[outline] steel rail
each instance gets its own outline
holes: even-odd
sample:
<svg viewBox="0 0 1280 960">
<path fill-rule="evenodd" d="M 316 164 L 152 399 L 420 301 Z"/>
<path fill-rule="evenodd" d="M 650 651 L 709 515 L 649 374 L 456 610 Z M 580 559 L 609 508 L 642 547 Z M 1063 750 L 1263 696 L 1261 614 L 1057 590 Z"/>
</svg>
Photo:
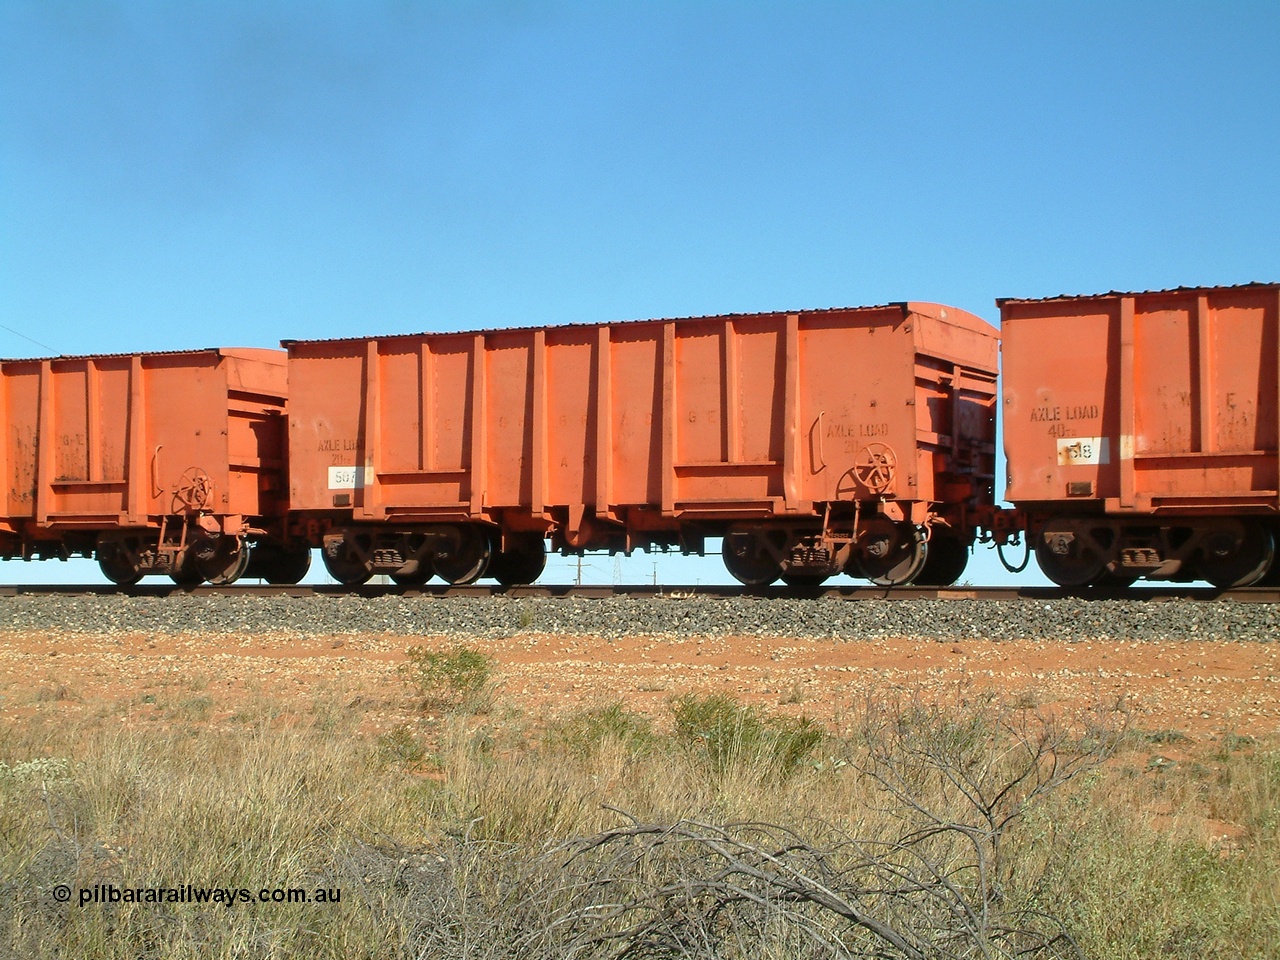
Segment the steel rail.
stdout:
<svg viewBox="0 0 1280 960">
<path fill-rule="evenodd" d="M 721 585 L 572 585 L 538 584 L 523 586 L 426 584 L 418 586 L 367 584 L 355 587 L 332 584 L 272 585 L 250 584 L 185 586 L 169 583 L 141 584 L 125 587 L 110 584 L 0 585 L 0 597 L 33 596 L 97 596 L 160 597 L 183 595 L 202 597 L 276 597 L 353 596 L 368 598 L 391 596 L 438 599 L 495 597 L 561 599 L 592 599 L 627 598 L 683 600 L 694 598 L 730 600 L 737 598 L 907 601 L 912 600 L 995 600 L 999 601 L 1071 599 L 1145 601 L 1228 601 L 1250 603 L 1280 603 L 1280 587 L 1257 587 L 1229 590 L 1208 588 L 1138 587 L 1123 589 L 1068 590 L 1056 587 L 1000 586 L 981 587 L 955 586 L 942 588 L 909 586 L 888 588 L 865 585 L 802 587 L 773 586 L 752 588 Z"/>
</svg>

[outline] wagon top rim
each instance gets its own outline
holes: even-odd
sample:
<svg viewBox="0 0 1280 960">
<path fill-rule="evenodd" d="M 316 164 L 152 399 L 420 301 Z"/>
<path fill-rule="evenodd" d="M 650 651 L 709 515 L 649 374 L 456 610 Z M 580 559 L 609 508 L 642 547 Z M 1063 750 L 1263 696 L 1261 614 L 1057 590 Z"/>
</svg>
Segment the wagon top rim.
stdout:
<svg viewBox="0 0 1280 960">
<path fill-rule="evenodd" d="M 456 330 L 422 331 L 309 339 L 286 339 L 279 342 L 286 349 L 305 344 L 349 343 L 430 337 L 449 337 L 532 332 L 538 330 L 557 331 L 561 330 L 627 327 L 671 323 L 679 325 L 780 318 L 792 315 L 804 317 L 829 317 L 841 314 L 863 314 L 895 312 L 903 319 L 911 315 L 919 315 L 972 330 L 993 337 L 998 337 L 997 328 L 989 321 L 964 309 L 944 304 L 926 301 L 897 301 L 884 304 L 792 310 L 775 310 L 750 313 L 744 312 L 683 317 L 667 317 L 556 324 L 541 324 Z"/>
</svg>

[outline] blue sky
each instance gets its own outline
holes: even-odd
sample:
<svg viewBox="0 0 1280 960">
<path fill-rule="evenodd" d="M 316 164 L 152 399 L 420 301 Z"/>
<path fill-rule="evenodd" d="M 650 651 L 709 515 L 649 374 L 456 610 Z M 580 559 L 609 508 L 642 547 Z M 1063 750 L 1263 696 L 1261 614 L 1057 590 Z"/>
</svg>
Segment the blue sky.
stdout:
<svg viewBox="0 0 1280 960">
<path fill-rule="evenodd" d="M 1272 3 L 707 3 L 117 2 L 4 0 L 0 23 L 0 356 L 270 344 L 282 339 L 864 304 L 909 299 L 939 300 L 996 320 L 993 298 L 1280 279 L 1280 5 Z"/>
</svg>

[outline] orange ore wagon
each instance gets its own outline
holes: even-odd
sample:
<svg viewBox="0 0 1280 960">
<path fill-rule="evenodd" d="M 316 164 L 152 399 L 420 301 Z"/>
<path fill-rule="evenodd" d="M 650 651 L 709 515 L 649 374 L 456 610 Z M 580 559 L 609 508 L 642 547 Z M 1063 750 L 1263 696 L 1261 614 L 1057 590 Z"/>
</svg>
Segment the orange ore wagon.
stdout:
<svg viewBox="0 0 1280 960">
<path fill-rule="evenodd" d="M 564 553 L 662 548 L 702 553 L 707 538 L 721 538 L 728 571 L 745 584 L 818 583 L 839 571 L 885 583 L 952 583 L 964 569 L 980 513 L 992 505 L 998 332 L 973 314 L 936 304 L 902 303 L 875 307 L 284 343 L 289 355 L 290 502 L 297 534 L 320 548 L 329 572 L 342 583 L 358 583 L 381 571 L 406 584 L 436 576 L 460 584 L 488 575 L 508 584 L 533 582 L 545 567 L 546 544 Z"/>
<path fill-rule="evenodd" d="M 146 574 L 167 574 L 180 583 L 230 583 L 247 572 L 251 543 L 262 548 L 256 560 L 260 575 L 293 583 L 305 573 L 310 555 L 304 544 L 288 549 L 281 539 L 285 512 L 285 428 L 286 366 L 283 351 L 260 349 L 209 349 L 205 350 L 4 361 L 0 366 L 0 421 L 5 427 L 0 466 L 5 500 L 0 515 L 0 557 L 30 559 L 95 555 L 109 580 L 131 584 Z"/>
<path fill-rule="evenodd" d="M 1280 575 L 1274 562 L 1280 510 L 1280 388 L 1278 384 L 1280 284 L 1254 284 L 1031 300 L 1001 299 L 1005 446 L 1009 469 L 1007 498 L 1024 512 L 1040 566 L 1055 583 L 1073 587 L 1098 582 L 1127 584 L 1140 577 L 1176 580 L 1206 579 L 1221 587 L 1248 586 Z"/>
</svg>

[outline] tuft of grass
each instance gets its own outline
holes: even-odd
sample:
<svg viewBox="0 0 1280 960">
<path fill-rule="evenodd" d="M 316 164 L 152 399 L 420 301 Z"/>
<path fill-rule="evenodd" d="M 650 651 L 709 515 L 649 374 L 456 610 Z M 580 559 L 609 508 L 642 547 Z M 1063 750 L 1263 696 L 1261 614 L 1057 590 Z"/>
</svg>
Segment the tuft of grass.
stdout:
<svg viewBox="0 0 1280 960">
<path fill-rule="evenodd" d="M 765 717 L 759 710 L 722 694 L 706 695 L 686 694 L 672 701 L 675 737 L 682 746 L 704 762 L 713 774 L 722 775 L 736 767 L 744 765 L 759 768 L 761 772 L 785 779 L 822 743 L 823 732 L 819 724 L 807 718 Z"/>
<path fill-rule="evenodd" d="M 67 684 L 56 678 L 51 677 L 39 686 L 35 692 L 33 700 L 38 703 L 57 702 L 79 699 Z"/>
<path fill-rule="evenodd" d="M 483 712 L 491 704 L 492 696 L 491 682 L 493 670 L 493 659 L 487 655 L 470 647 L 460 644 L 444 651 L 434 651 L 421 647 L 410 648 L 407 652 L 407 661 L 401 668 L 402 675 L 422 695 L 425 706 L 462 709 L 472 712 Z"/>
<path fill-rule="evenodd" d="M 655 740 L 651 722 L 643 715 L 630 711 L 620 703 L 613 703 L 602 707 L 586 710 L 561 719 L 550 724 L 546 736 L 547 745 L 561 748 L 582 759 L 594 757 L 608 744 L 615 744 L 629 755 L 639 756 L 654 746 Z"/>
<path fill-rule="evenodd" d="M 1148 743 L 1161 745 L 1190 743 L 1190 737 L 1181 731 L 1170 729 L 1163 729 L 1140 733 L 1139 736 Z"/>
<path fill-rule="evenodd" d="M 377 754 L 387 761 L 405 764 L 418 764 L 427 756 L 426 744 L 407 725 L 401 724 L 379 735 L 377 739 Z"/>
<path fill-rule="evenodd" d="M 173 715 L 191 721 L 206 721 L 212 712 L 214 704 L 213 698 L 207 695 L 201 695 L 184 698 L 179 701 L 173 709 Z"/>
</svg>

